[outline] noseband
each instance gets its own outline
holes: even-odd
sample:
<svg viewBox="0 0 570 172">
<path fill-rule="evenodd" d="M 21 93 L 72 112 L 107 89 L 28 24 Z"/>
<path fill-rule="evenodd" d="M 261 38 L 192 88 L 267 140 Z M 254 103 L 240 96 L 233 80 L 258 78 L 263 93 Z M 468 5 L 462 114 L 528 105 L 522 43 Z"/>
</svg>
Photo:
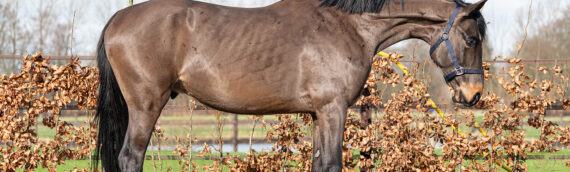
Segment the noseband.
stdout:
<svg viewBox="0 0 570 172">
<path fill-rule="evenodd" d="M 458 3 L 448 23 L 446 28 L 441 37 L 432 47 L 430 50 L 430 56 L 436 50 L 441 43 L 445 41 L 446 45 L 451 57 L 455 67 L 454 71 L 446 75 L 445 74 L 445 78 L 446 82 L 448 82 L 455 78 L 456 76 L 460 76 L 466 74 L 480 74 L 482 75 L 484 73 L 482 69 L 470 69 L 464 68 L 459 65 L 454 52 L 451 44 L 449 40 L 449 32 L 453 24 L 455 19 L 458 12 L 461 7 Z"/>
</svg>

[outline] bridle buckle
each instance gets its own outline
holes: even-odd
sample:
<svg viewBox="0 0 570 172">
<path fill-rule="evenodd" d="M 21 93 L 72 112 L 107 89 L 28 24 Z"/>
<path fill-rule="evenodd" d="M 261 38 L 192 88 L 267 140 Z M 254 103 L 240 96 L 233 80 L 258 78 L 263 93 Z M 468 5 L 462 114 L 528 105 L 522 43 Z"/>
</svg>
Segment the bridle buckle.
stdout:
<svg viewBox="0 0 570 172">
<path fill-rule="evenodd" d="M 460 76 L 464 74 L 464 72 L 463 67 L 459 67 L 455 69 L 455 72 L 456 76 Z"/>
<path fill-rule="evenodd" d="M 442 41 L 443 39 L 444 41 L 449 39 L 449 34 L 445 32 L 444 32 L 441 37 Z"/>
</svg>

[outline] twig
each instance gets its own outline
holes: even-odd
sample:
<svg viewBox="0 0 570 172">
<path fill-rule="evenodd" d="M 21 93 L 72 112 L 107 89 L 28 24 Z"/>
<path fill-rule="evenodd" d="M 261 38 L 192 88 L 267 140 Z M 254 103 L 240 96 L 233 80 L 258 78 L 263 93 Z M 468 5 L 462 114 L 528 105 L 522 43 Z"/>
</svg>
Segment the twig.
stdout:
<svg viewBox="0 0 570 172">
<path fill-rule="evenodd" d="M 157 140 L 157 153 L 159 164 L 159 171 L 163 172 L 161 171 L 164 171 L 162 169 L 163 165 L 161 157 L 161 142 L 160 142 L 162 135 L 162 133 L 158 134 L 155 133 L 157 137 L 156 136 Z"/>
<path fill-rule="evenodd" d="M 254 121 L 251 134 L 249 140 L 249 152 L 251 155 L 252 151 L 252 140 L 254 133 L 258 118 L 257 119 L 255 115 L 254 116 L 253 115 Z"/>
<path fill-rule="evenodd" d="M 87 145 L 89 150 L 88 157 L 88 163 L 89 171 L 93 171 L 91 162 L 92 160 L 92 151 L 90 150 L 94 150 L 91 147 L 92 140 L 91 139 L 91 129 L 92 125 L 91 120 L 91 113 L 90 113 L 88 108 L 86 106 L 85 110 L 88 116 L 87 122 L 88 124 L 87 130 L 88 129 L 87 135 L 88 137 L 88 141 Z"/>
<path fill-rule="evenodd" d="M 193 130 L 192 121 L 193 113 L 195 106 L 195 102 L 193 101 L 189 101 L 191 102 L 190 111 L 190 123 L 189 140 L 189 169 L 188 167 L 189 171 L 190 172 L 192 171 L 192 128 Z"/>
<path fill-rule="evenodd" d="M 156 172 L 156 165 L 154 155 L 154 148 L 152 136 L 151 137 L 150 141 L 151 151 L 151 157 L 152 165 L 154 172 Z"/>
<path fill-rule="evenodd" d="M 528 32 L 528 27 L 530 22 L 532 9 L 533 0 L 530 0 L 529 11 L 528 10 L 527 22 L 525 26 L 524 32 L 524 36 L 520 47 L 518 47 L 517 53 L 516 57 L 518 58 L 522 49 L 524 46 L 527 38 Z"/>
<path fill-rule="evenodd" d="M 74 28 L 75 20 L 76 12 L 74 9 L 73 15 L 71 29 L 71 35 L 69 36 L 70 48 L 70 53 L 71 57 L 70 58 L 74 57 L 73 56 L 73 42 Z"/>
<path fill-rule="evenodd" d="M 218 150 L 220 154 L 220 160 L 223 161 L 223 145 L 221 123 L 220 115 L 220 111 L 217 110 L 216 112 L 217 116 L 217 126 L 218 138 L 219 146 L 219 150 Z"/>
<path fill-rule="evenodd" d="M 524 36 L 520 47 L 518 47 L 517 53 L 516 57 L 519 58 L 520 53 L 525 44 L 528 34 L 528 28 L 530 21 L 532 12 L 532 8 L 533 0 L 530 0 L 529 9 L 528 11 L 527 22 L 524 29 Z M 514 157 L 515 165 L 515 171 L 518 171 L 518 157 L 517 159 L 518 155 L 519 157 L 518 152 L 515 158 Z"/>
</svg>

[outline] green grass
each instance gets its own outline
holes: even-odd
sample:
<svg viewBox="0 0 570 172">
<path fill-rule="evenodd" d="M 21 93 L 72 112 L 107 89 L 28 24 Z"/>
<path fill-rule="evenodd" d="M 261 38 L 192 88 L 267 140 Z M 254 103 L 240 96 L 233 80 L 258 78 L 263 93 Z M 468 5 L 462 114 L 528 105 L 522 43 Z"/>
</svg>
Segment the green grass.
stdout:
<svg viewBox="0 0 570 172">
<path fill-rule="evenodd" d="M 528 171 L 532 171 L 551 172 L 555 172 L 570 171 L 570 167 L 565 166 L 565 160 L 527 160 L 526 163 Z M 504 171 L 506 170 L 501 170 Z"/>
<path fill-rule="evenodd" d="M 524 164 L 528 165 L 527 166 L 528 171 L 553 171 L 551 172 L 560 171 L 569 171 L 570 167 L 566 167 L 566 160 L 558 160 L 548 159 L 553 155 L 570 155 L 570 149 L 564 149 L 557 152 L 551 152 L 553 153 L 545 152 L 537 152 L 529 154 L 529 156 L 536 155 L 544 155 L 544 159 L 527 159 Z M 442 155 L 442 150 L 440 149 L 436 149 L 435 152 L 436 155 Z M 493 165 L 501 170 L 499 171 L 507 171 L 495 165 Z M 468 165 L 468 163 L 464 161 L 463 165 Z M 480 162 L 484 160 L 478 160 Z"/>
<path fill-rule="evenodd" d="M 536 160 L 527 160 L 525 164 L 527 165 L 529 171 L 568 171 L 570 168 L 565 167 L 565 160 L 551 160 L 547 158 L 552 155 L 570 155 L 570 150 L 562 150 L 558 152 L 550 153 L 543 152 L 529 154 L 532 155 L 544 155 L 546 159 Z M 194 125 L 192 131 L 192 136 L 200 139 L 216 137 L 216 125 Z M 161 125 L 166 137 L 185 137 L 190 130 L 190 125 Z M 58 166 L 58 171 L 66 171 L 73 170 L 74 167 L 83 168 L 87 168 L 89 164 L 89 160 L 67 160 L 67 164 Z M 233 135 L 232 122 L 233 116 L 221 116 L 225 122 L 222 136 L 227 139 Z M 51 129 L 42 125 L 38 125 L 38 136 L 41 138 L 53 138 L 56 129 Z M 521 128 L 525 131 L 525 139 L 537 139 L 540 134 L 539 130 L 526 125 Z M 238 127 L 238 134 L 240 138 L 248 137 L 251 135 L 251 131 L 253 124 L 242 124 Z M 163 160 L 162 162 L 164 171 L 171 167 L 173 171 L 180 171 L 181 166 L 179 165 L 177 160 Z M 188 121 L 190 116 L 162 116 L 159 120 L 165 123 L 172 121 Z M 212 115 L 196 115 L 193 117 L 194 123 L 201 121 L 216 121 L 216 116 L 213 112 Z M 262 130 L 261 125 L 260 121 L 255 128 L 254 138 L 264 138 L 267 130 Z M 71 122 L 77 121 L 82 122 L 87 120 L 87 117 L 61 117 L 60 119 L 64 121 Z M 459 127 L 463 132 L 475 135 L 481 134 L 472 130 L 472 128 L 461 124 Z M 479 111 L 474 111 L 475 115 L 475 121 L 481 124 L 483 121 L 483 113 Z M 144 166 L 144 171 L 154 171 L 151 160 L 146 160 Z M 210 165 L 214 162 L 211 160 L 195 160 L 193 161 L 201 166 Z M 277 119 L 275 115 L 264 116 L 265 121 L 272 121 Z M 556 122 L 560 122 L 560 117 L 547 117 L 546 120 Z M 250 116 L 238 116 L 238 120 L 246 120 L 251 121 Z M 170 151 L 162 151 L 160 155 L 175 155 Z M 411 113 L 415 117 L 426 116 L 422 113 Z M 563 121 L 570 122 L 570 117 L 564 117 Z M 430 116 L 440 118 L 436 113 L 431 113 Z M 35 171 L 47 171 L 47 169 L 39 168 Z M 434 153 L 441 155 L 441 148 Z M 376 117 L 381 117 L 383 114 L 376 114 Z M 461 114 L 456 117 L 461 119 Z M 148 151 L 147 154 L 149 154 L 154 151 Z M 156 159 L 157 167 L 158 169 L 158 162 Z M 215 153 L 211 155 L 219 155 Z M 194 155 L 198 154 L 195 151 Z M 154 152 L 157 156 L 156 151 Z"/>
<path fill-rule="evenodd" d="M 544 155 L 546 159 L 549 155 L 570 155 L 570 149 L 561 149 L 560 151 L 554 152 L 535 152 L 528 154 L 531 155 Z M 436 149 L 435 152 L 436 155 L 440 155 L 441 157 L 442 153 L 442 149 Z"/>
<path fill-rule="evenodd" d="M 548 159 L 549 155 L 570 155 L 570 150 L 560 150 L 562 151 L 551 153 L 542 152 L 538 153 L 533 153 L 530 155 L 545 155 L 545 159 L 533 160 L 528 160 L 523 164 L 526 164 L 529 171 L 566 171 L 570 170 L 570 167 L 565 167 L 565 160 L 552 160 Z M 76 167 L 80 169 L 89 167 L 89 160 L 67 160 L 66 164 L 57 166 L 57 171 L 67 171 L 72 170 Z M 162 160 L 162 171 L 166 171 L 169 167 L 173 171 L 181 171 L 182 166 L 178 164 L 178 160 Z M 213 164 L 213 160 L 194 160 L 192 161 L 200 166 L 199 172 L 204 170 L 200 167 L 211 165 Z M 145 160 L 144 169 L 143 171 L 154 171 L 153 164 L 153 160 Z M 173 155 L 171 151 L 162 151 L 160 155 Z M 156 171 L 159 171 L 159 166 L 160 162 L 155 158 Z M 36 171 L 47 171 L 47 169 L 43 168 L 37 168 Z M 229 155 L 245 155 L 245 153 L 232 153 Z M 210 153 L 209 156 L 217 156 L 219 153 Z M 436 154 L 441 155 L 441 150 L 436 150 Z M 468 161 L 464 161 L 464 165 L 468 165 Z M 197 155 L 199 153 L 194 151 L 193 155 Z M 222 171 L 228 171 L 227 167 Z M 150 152 L 147 152 L 147 155 L 150 155 Z M 495 165 L 494 164 L 494 167 L 501 168 Z M 501 169 L 502 172 L 506 170 Z"/>
<path fill-rule="evenodd" d="M 57 171 L 70 171 L 74 169 L 76 167 L 79 169 L 89 168 L 89 164 L 88 160 L 68 160 L 65 165 L 58 165 L 57 167 Z M 163 160 L 161 161 L 162 165 L 162 171 L 167 171 L 168 168 L 171 168 L 172 171 L 179 171 L 183 168 L 181 167 L 183 166 L 179 165 L 178 160 Z M 153 162 L 150 160 L 146 160 L 143 166 L 143 171 L 154 171 L 156 166 L 156 171 L 159 171 L 160 164 L 158 160 L 155 160 L 155 168 L 154 166 L 153 168 Z M 193 162 L 197 164 L 201 167 L 209 165 L 210 165 L 214 162 L 211 160 L 193 160 Z M 49 170 L 46 168 L 37 168 L 36 171 L 41 172 L 46 172 Z M 205 171 L 201 169 L 197 171 Z"/>
<path fill-rule="evenodd" d="M 38 138 L 43 139 L 49 138 L 53 138 L 55 135 L 55 128 L 53 128 L 53 129 L 42 125 L 38 125 L 38 131 L 37 129 Z"/>
<path fill-rule="evenodd" d="M 162 171 L 167 171 L 168 168 L 171 168 L 172 171 L 180 171 L 182 168 L 178 160 L 163 160 L 159 161 L 156 156 L 154 162 L 151 160 L 144 160 L 143 171 L 155 171 L 159 171 L 160 165 L 162 162 Z M 89 160 L 66 160 L 66 164 L 58 165 L 57 167 L 57 171 L 68 171 L 73 170 L 76 166 L 78 169 L 89 168 L 90 163 Z M 204 171 L 201 167 L 212 165 L 215 160 L 193 160 L 192 162 L 196 163 L 201 168 L 197 171 Z M 175 155 L 170 151 L 161 151 L 160 154 L 163 155 Z M 212 156 L 217 157 L 220 153 L 214 152 L 206 154 L 206 156 Z M 47 171 L 49 170 L 46 168 L 42 168 L 40 167 L 35 170 L 40 172 Z M 244 153 L 229 153 L 229 155 L 247 155 Z M 191 153 L 196 156 L 200 153 L 198 152 Z M 147 151 L 147 156 L 153 152 L 151 151 Z M 229 171 L 226 166 L 223 171 Z M 157 155 L 157 153 L 155 150 L 154 154 Z M 155 166 L 153 168 L 153 162 Z"/>
<path fill-rule="evenodd" d="M 561 172 L 570 170 L 570 168 L 565 166 L 565 160 L 530 160 L 525 163 L 527 165 L 528 171 Z M 57 171 L 68 171 L 73 170 L 75 166 L 79 169 L 88 168 L 88 164 L 87 160 L 69 160 L 66 165 L 61 165 L 57 166 Z M 179 165 L 177 160 L 162 160 L 162 171 L 166 171 L 169 167 L 173 171 L 180 171 L 183 166 Z M 204 166 L 212 165 L 214 161 L 210 160 L 194 160 L 193 162 L 199 165 L 200 167 L 197 171 L 205 171 L 201 168 Z M 146 160 L 144 166 L 143 164 L 144 171 L 155 171 L 153 167 L 152 161 Z M 48 171 L 48 169 L 42 168 L 37 168 L 36 171 L 41 172 Z M 159 162 L 155 160 L 156 171 L 159 171 Z M 223 171 L 229 171 L 226 166 Z M 500 168 L 499 167 L 500 171 L 506 171 Z"/>
</svg>

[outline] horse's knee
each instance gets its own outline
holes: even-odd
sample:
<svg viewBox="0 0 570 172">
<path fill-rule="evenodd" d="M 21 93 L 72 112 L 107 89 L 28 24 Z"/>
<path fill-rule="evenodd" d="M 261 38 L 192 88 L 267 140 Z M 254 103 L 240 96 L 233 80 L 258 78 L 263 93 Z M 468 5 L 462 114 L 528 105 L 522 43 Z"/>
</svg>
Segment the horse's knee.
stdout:
<svg viewBox="0 0 570 172">
<path fill-rule="evenodd" d="M 136 166 L 135 161 L 134 163 L 134 158 L 129 148 L 125 146 L 121 150 L 118 158 L 119 162 L 118 161 L 121 171 L 133 171 L 133 169 L 132 168 Z"/>
<path fill-rule="evenodd" d="M 142 171 L 142 166 L 144 159 L 144 157 L 149 139 L 153 129 L 132 130 L 136 125 L 129 124 L 129 128 L 126 135 L 125 142 L 121 151 L 118 158 L 119 162 L 119 166 L 123 172 L 137 172 Z M 131 123 L 134 124 L 141 124 L 141 122 L 137 123 Z M 150 128 L 152 126 L 146 126 L 146 128 Z"/>
<path fill-rule="evenodd" d="M 338 164 L 322 163 L 318 163 L 320 164 L 313 164 L 312 171 L 315 172 L 338 172 L 342 171 L 342 163 Z"/>
<path fill-rule="evenodd" d="M 316 113 L 316 117 L 313 122 L 313 171 L 342 171 L 342 148 L 344 125 L 346 118 L 346 106 L 340 103 L 335 104 L 333 103 L 322 107 Z"/>
<path fill-rule="evenodd" d="M 142 171 L 142 162 L 144 159 L 144 151 L 137 150 L 133 149 L 128 146 L 124 146 L 121 151 L 118 158 L 119 162 L 119 166 L 123 172 L 138 172 Z"/>
<path fill-rule="evenodd" d="M 327 166 L 326 165 L 325 171 L 330 172 L 341 172 L 342 170 L 342 164 L 332 164 Z"/>
</svg>

